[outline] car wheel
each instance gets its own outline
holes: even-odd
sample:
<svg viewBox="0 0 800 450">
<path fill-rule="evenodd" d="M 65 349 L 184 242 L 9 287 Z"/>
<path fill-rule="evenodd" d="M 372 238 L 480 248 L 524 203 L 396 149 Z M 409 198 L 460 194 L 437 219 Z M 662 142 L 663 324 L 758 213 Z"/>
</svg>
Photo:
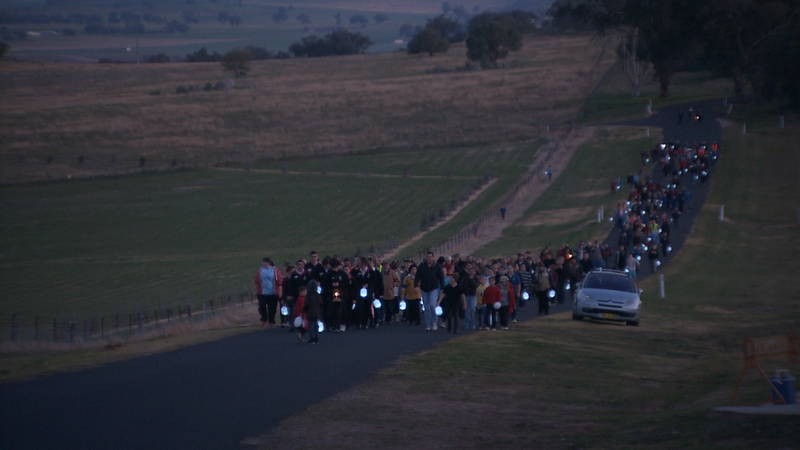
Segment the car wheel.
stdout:
<svg viewBox="0 0 800 450">
<path fill-rule="evenodd" d="M 578 321 L 583 320 L 583 316 L 580 315 L 573 312 L 572 315 L 572 319 Z"/>
<path fill-rule="evenodd" d="M 639 322 L 637 321 L 628 321 L 627 320 L 626 325 L 631 326 L 639 326 Z"/>
</svg>

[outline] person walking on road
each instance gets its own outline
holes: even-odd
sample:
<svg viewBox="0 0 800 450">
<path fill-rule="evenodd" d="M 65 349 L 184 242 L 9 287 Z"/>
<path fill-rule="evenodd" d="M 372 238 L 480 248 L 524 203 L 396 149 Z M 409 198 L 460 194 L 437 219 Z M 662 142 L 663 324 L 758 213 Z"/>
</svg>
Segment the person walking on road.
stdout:
<svg viewBox="0 0 800 450">
<path fill-rule="evenodd" d="M 543 263 L 539 263 L 536 270 L 536 295 L 538 303 L 538 315 L 545 315 L 549 314 L 549 305 L 548 292 L 551 288 L 550 277 L 546 268 Z"/>
<path fill-rule="evenodd" d="M 412 263 L 408 270 L 408 273 L 403 280 L 402 289 L 400 294 L 406 303 L 406 318 L 409 325 L 420 325 L 420 309 L 422 297 L 419 287 L 415 285 L 415 279 L 417 270 L 417 266 Z"/>
<path fill-rule="evenodd" d="M 322 309 L 322 297 L 317 292 L 318 281 L 312 279 L 309 283 L 305 300 L 304 308 L 308 325 L 309 338 L 308 343 L 313 344 L 319 343 L 319 336 L 318 323 L 321 319 Z"/>
<path fill-rule="evenodd" d="M 432 251 L 428 251 L 426 255 L 426 260 L 417 268 L 417 272 L 415 278 L 415 286 L 421 290 L 424 308 L 424 312 L 426 331 L 434 331 L 438 329 L 437 320 L 435 309 L 438 304 L 438 300 L 440 289 L 444 284 L 444 275 L 441 266 L 435 263 L 434 255 Z"/>
<path fill-rule="evenodd" d="M 466 307 L 466 301 L 463 289 L 459 284 L 459 274 L 455 273 L 449 277 L 449 282 L 442 292 L 442 298 L 438 304 L 444 304 L 448 312 L 447 319 L 447 331 L 457 335 L 458 331 L 458 320 Z"/>
<path fill-rule="evenodd" d="M 264 257 L 255 278 L 255 283 L 258 300 L 258 310 L 262 327 L 275 324 L 275 316 L 277 308 L 278 300 L 282 293 L 282 277 L 281 273 L 269 257 Z"/>
</svg>

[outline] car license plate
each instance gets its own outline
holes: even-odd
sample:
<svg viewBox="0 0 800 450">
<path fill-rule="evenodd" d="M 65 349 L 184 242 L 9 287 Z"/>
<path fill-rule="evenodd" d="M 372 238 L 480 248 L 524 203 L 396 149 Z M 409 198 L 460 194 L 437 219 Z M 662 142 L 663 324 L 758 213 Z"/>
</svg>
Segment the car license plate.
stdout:
<svg viewBox="0 0 800 450">
<path fill-rule="evenodd" d="M 601 317 L 605 319 L 614 319 L 615 317 L 616 316 L 612 313 L 602 313 L 602 315 Z"/>
</svg>

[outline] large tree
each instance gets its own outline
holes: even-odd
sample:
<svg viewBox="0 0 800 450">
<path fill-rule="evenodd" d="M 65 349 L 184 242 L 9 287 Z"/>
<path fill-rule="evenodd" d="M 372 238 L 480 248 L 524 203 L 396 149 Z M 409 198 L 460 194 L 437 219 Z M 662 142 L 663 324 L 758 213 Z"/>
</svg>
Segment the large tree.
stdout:
<svg viewBox="0 0 800 450">
<path fill-rule="evenodd" d="M 237 77 L 242 77 L 246 75 L 249 70 L 249 64 L 252 56 L 248 50 L 239 48 L 228 51 L 223 57 L 221 63 L 225 71 L 230 72 Z"/>
<path fill-rule="evenodd" d="M 520 50 L 522 43 L 522 33 L 515 28 L 514 22 L 508 14 L 492 13 L 483 13 L 471 18 L 468 28 L 468 36 L 466 41 L 467 49 L 467 57 L 471 60 L 479 62 L 483 68 L 492 68 L 497 66 L 497 61 L 507 56 L 510 51 Z"/>
<path fill-rule="evenodd" d="M 555 23 L 585 24 L 600 33 L 616 32 L 621 34 L 622 40 L 620 55 L 629 60 L 626 69 L 636 91 L 643 70 L 642 61 L 651 63 L 660 87 L 660 95 L 664 97 L 668 96 L 670 83 L 675 72 L 685 67 L 700 44 L 699 36 L 702 25 L 700 14 L 702 3 L 692 0 L 557 0 L 549 11 Z"/>
</svg>

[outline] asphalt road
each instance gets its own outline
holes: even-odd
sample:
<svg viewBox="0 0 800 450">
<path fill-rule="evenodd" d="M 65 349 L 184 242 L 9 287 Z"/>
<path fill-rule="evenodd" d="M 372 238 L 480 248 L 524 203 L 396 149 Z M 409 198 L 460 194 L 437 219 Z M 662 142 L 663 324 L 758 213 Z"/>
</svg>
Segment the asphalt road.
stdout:
<svg viewBox="0 0 800 450">
<path fill-rule="evenodd" d="M 289 415 L 360 382 L 403 355 L 420 352 L 451 337 L 443 331 L 428 334 L 420 328 L 394 325 L 374 330 L 322 335 L 320 345 L 297 344 L 293 335 L 279 328 L 240 335 L 160 354 L 137 358 L 79 372 L 50 375 L 28 381 L 0 384 L 0 449 L 133 449 L 156 448 L 185 449 L 218 449 L 239 448 L 245 437 L 260 435 Z M 693 105 L 707 114 L 702 124 L 676 125 L 677 111 L 688 106 L 668 108 L 647 119 L 626 123 L 662 127 L 667 138 L 684 141 L 719 140 L 720 128 L 711 115 L 711 103 Z M 705 186 L 695 186 L 691 212 L 683 217 L 682 226 L 674 238 L 676 251 L 688 234 L 689 226 L 705 196 Z M 524 321 L 533 317 L 535 307 L 528 307 L 520 317 Z M 559 305 L 553 312 L 569 309 L 569 305 Z"/>
</svg>

